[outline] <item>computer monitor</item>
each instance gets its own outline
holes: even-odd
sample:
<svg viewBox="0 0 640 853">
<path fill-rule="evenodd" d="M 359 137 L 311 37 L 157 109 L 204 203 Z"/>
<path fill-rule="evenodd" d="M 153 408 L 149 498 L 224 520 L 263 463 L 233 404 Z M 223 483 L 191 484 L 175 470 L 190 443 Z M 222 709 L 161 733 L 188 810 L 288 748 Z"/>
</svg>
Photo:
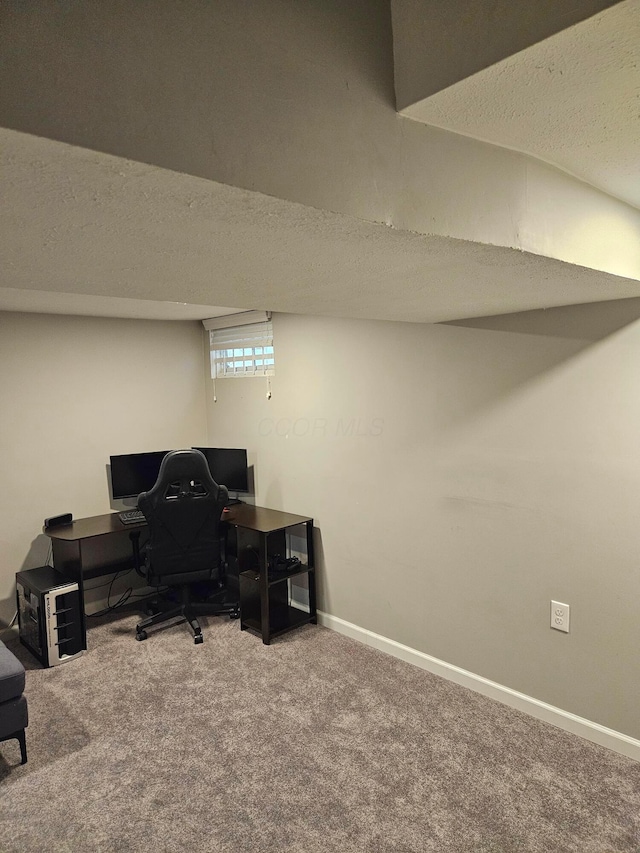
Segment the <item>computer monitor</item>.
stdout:
<svg viewBox="0 0 640 853">
<path fill-rule="evenodd" d="M 212 478 L 220 485 L 225 485 L 230 492 L 249 492 L 247 453 L 246 449 L 214 448 L 208 448 L 198 447 L 193 449 L 201 450 L 207 460 Z"/>
<path fill-rule="evenodd" d="M 155 484 L 162 460 L 169 450 L 110 456 L 112 492 L 114 500 L 127 498 L 136 497 L 142 492 L 150 490 Z"/>
</svg>

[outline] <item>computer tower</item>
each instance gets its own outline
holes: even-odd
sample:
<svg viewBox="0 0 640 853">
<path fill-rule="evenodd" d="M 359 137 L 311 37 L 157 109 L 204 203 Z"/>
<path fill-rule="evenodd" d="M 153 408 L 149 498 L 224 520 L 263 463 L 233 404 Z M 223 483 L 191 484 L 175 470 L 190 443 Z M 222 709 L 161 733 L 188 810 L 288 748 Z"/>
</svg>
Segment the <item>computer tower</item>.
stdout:
<svg viewBox="0 0 640 853">
<path fill-rule="evenodd" d="M 83 633 L 81 604 L 78 584 L 66 578 L 49 565 L 16 573 L 16 590 L 20 640 L 45 667 L 55 666 L 78 657 L 83 649 Z"/>
</svg>

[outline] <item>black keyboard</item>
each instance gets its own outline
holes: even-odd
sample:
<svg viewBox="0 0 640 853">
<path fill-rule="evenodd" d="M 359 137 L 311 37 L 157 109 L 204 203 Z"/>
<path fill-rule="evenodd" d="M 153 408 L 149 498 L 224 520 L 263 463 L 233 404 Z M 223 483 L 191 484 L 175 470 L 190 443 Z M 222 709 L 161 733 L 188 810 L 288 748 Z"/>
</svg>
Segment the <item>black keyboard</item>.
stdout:
<svg viewBox="0 0 640 853">
<path fill-rule="evenodd" d="M 121 522 L 125 524 L 129 524 L 142 523 L 146 520 L 144 515 L 141 510 L 133 510 L 123 511 L 118 514 Z"/>
</svg>

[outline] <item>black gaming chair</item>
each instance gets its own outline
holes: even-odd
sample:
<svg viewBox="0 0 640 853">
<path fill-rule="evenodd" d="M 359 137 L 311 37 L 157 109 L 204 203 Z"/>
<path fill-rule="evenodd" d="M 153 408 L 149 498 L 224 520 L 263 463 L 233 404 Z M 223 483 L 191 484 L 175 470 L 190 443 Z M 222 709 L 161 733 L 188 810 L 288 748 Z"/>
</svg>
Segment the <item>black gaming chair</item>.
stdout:
<svg viewBox="0 0 640 853">
<path fill-rule="evenodd" d="M 221 515 L 228 498 L 227 487 L 216 484 L 210 474 L 206 458 L 198 450 L 176 450 L 168 453 L 163 459 L 156 482 L 152 489 L 139 495 L 138 504 L 148 523 L 149 539 L 145 549 L 144 566 L 136 566 L 151 586 L 165 586 L 178 589 L 181 603 L 160 605 L 160 610 L 139 623 L 136 628 L 136 640 L 147 639 L 147 628 L 180 616 L 188 621 L 194 633 L 195 644 L 204 640 L 196 615 L 205 614 L 239 616 L 238 600 L 225 601 L 225 584 L 224 537 Z M 207 581 L 218 592 L 208 601 L 193 601 L 192 588 Z"/>
</svg>

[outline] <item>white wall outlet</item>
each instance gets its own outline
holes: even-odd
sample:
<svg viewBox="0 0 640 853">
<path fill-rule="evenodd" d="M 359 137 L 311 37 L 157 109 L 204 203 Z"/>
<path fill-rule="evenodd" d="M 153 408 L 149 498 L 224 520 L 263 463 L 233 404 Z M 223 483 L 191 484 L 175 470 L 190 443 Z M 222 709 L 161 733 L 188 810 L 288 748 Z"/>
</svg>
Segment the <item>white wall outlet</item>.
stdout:
<svg viewBox="0 0 640 853">
<path fill-rule="evenodd" d="M 550 627 L 554 629 L 568 633 L 569 632 L 570 616 L 570 606 L 567 604 L 552 600 L 551 603 L 551 616 Z"/>
</svg>

